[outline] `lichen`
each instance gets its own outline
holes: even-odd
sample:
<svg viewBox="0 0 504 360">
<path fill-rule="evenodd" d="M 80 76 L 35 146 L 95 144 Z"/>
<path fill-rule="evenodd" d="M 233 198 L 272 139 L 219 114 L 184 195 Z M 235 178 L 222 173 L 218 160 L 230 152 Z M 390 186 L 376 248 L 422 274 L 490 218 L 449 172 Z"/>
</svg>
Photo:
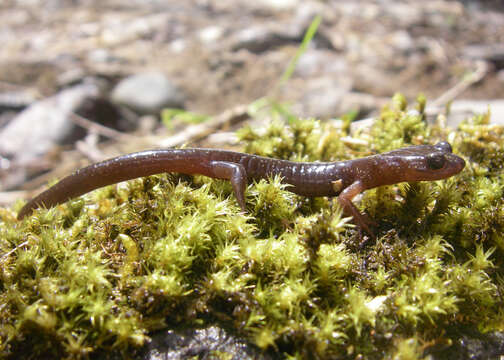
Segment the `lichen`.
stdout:
<svg viewBox="0 0 504 360">
<path fill-rule="evenodd" d="M 101 189 L 49 210 L 42 209 L 20 222 L 14 218 L 22 203 L 0 211 L 0 356 L 35 358 L 42 356 L 83 358 L 97 352 L 110 351 L 131 355 L 148 341 L 150 331 L 171 327 L 220 323 L 262 348 L 277 351 L 287 358 L 336 357 L 407 359 L 421 358 L 430 345 L 451 343 L 444 327 L 461 326 L 487 331 L 504 331 L 503 293 L 504 211 L 504 146 L 503 127 L 489 124 L 489 113 L 466 120 L 455 132 L 425 122 L 425 99 L 420 96 L 412 112 L 403 96 L 396 95 L 390 105 L 385 107 L 369 133 L 359 132 L 349 141 L 348 126 L 337 127 L 314 120 L 289 119 L 288 123 L 277 120 L 265 129 L 244 128 L 238 132 L 246 151 L 266 156 L 305 161 L 351 159 L 411 144 L 433 143 L 447 138 L 456 153 L 466 158 L 467 166 L 461 174 L 444 181 L 400 184 L 367 191 L 357 205 L 376 222 L 376 240 L 361 244 L 358 230 L 344 217 L 337 203 L 324 199 L 308 199 L 292 194 L 278 176 L 252 184 L 247 189 L 247 216 L 242 213 L 226 181 L 169 174 L 142 178 Z"/>
</svg>

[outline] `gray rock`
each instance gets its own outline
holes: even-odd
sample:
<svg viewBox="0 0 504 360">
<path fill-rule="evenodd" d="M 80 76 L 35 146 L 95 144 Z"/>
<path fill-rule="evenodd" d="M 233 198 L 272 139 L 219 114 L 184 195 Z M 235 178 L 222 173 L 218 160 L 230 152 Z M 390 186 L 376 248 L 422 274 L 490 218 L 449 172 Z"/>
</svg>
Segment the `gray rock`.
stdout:
<svg viewBox="0 0 504 360">
<path fill-rule="evenodd" d="M 504 333 L 498 332 L 480 333 L 477 329 L 467 326 L 459 326 L 457 327 L 448 327 L 445 329 L 447 338 L 451 339 L 452 344 L 449 346 L 439 344 L 428 348 L 423 355 L 427 358 L 431 358 L 434 360 L 465 360 L 501 359 L 504 352 Z"/>
<path fill-rule="evenodd" d="M 319 49 L 309 48 L 299 59 L 294 74 L 303 77 L 319 76 L 324 74 L 328 77 L 339 77 L 343 74 L 345 74 L 349 71 L 347 62 L 344 57 L 326 49 Z"/>
<path fill-rule="evenodd" d="M 415 49 L 415 43 L 412 37 L 408 32 L 403 30 L 399 30 L 392 33 L 387 37 L 390 47 L 391 46 L 399 53 L 407 54 L 412 53 Z"/>
<path fill-rule="evenodd" d="M 312 78 L 308 81 L 301 79 L 292 79 L 291 85 L 301 92 L 300 96 L 293 101 L 292 110 L 297 115 L 302 117 L 311 116 L 324 119 L 334 117 L 340 115 L 345 111 L 342 107 L 342 102 L 345 96 L 350 90 L 352 86 L 352 79 L 347 76 L 342 75 L 333 77 L 321 76 L 317 78 Z"/>
<path fill-rule="evenodd" d="M 298 41 L 299 37 L 295 39 L 287 37 L 283 34 L 280 34 L 270 27 L 269 28 L 263 25 L 264 26 L 254 26 L 243 29 L 237 33 L 232 41 L 232 51 L 247 50 L 253 53 L 262 53 L 273 48 L 292 42 Z"/>
<path fill-rule="evenodd" d="M 87 61 L 91 63 L 108 63 L 121 61 L 118 57 L 114 56 L 112 52 L 107 49 L 101 48 L 96 48 L 98 49 L 93 49 L 87 53 Z"/>
<path fill-rule="evenodd" d="M 491 116 L 491 123 L 493 124 L 504 125 L 504 100 L 493 99 L 485 100 L 468 100 L 460 99 L 453 102 L 450 107 L 450 115 L 448 118 L 448 125 L 453 127 L 462 121 L 477 114 L 482 114 L 490 110 Z"/>
<path fill-rule="evenodd" d="M 502 82 L 504 82 L 504 70 L 499 70 L 501 71 L 498 71 L 497 75 L 497 79 Z"/>
<path fill-rule="evenodd" d="M 255 359 L 273 359 L 269 355 L 265 355 L 256 347 L 228 333 L 223 329 L 217 326 L 210 326 L 210 327 L 199 329 L 190 329 L 177 331 L 171 330 L 160 332 L 152 336 L 152 341 L 148 346 L 142 360 L 151 360 L 170 359 L 172 360 L 194 358 L 201 359 L 206 359 L 221 358 L 215 354 L 224 354 L 226 359 L 238 360 Z"/>
<path fill-rule="evenodd" d="M 124 79 L 114 88 L 111 98 L 113 102 L 123 105 L 143 115 L 153 115 L 158 114 L 164 108 L 184 108 L 185 96 L 182 91 L 167 78 L 163 73 L 154 72 L 133 75 Z"/>
<path fill-rule="evenodd" d="M 0 92 L 0 111 L 7 109 L 7 110 L 12 109 L 21 109 L 32 104 L 36 101 L 36 96 L 28 91 L 12 91 L 8 92 Z"/>
<path fill-rule="evenodd" d="M 51 97 L 36 102 L 28 107 L 11 120 L 0 132 L 0 154 L 14 159 L 21 164 L 25 164 L 45 153 L 55 145 L 60 142 L 68 136 L 75 126 L 73 122 L 69 119 L 70 114 L 76 110 L 85 100 L 91 97 L 97 97 L 99 94 L 99 87 L 93 83 L 86 83 L 69 88 Z"/>
<path fill-rule="evenodd" d="M 237 32 L 231 39 L 231 51 L 247 50 L 253 53 L 262 53 L 275 48 L 291 44 L 298 46 L 302 40 L 306 29 L 308 25 L 301 20 L 285 23 L 266 23 L 247 27 Z"/>
<path fill-rule="evenodd" d="M 224 36 L 225 30 L 222 26 L 218 26 L 216 25 L 214 26 L 209 26 L 204 28 L 199 31 L 198 36 L 199 40 L 206 46 L 212 46 L 216 42 Z"/>
<path fill-rule="evenodd" d="M 256 6 L 275 11 L 288 10 L 293 9 L 301 3 L 303 2 L 299 0 L 260 0 L 256 2 Z"/>
<path fill-rule="evenodd" d="M 471 60 L 485 60 L 495 65 L 496 69 L 500 69 L 504 68 L 504 44 L 480 44 L 474 45 L 466 46 L 462 51 L 463 56 Z"/>
</svg>

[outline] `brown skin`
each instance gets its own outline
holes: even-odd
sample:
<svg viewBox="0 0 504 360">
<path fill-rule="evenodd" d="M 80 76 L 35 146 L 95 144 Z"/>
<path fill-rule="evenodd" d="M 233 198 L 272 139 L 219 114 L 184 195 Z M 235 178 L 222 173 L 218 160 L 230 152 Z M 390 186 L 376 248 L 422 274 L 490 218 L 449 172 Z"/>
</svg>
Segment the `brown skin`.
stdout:
<svg viewBox="0 0 504 360">
<path fill-rule="evenodd" d="M 373 234 L 365 218 L 352 203 L 352 199 L 361 192 L 375 187 L 403 182 L 426 181 L 445 179 L 460 172 L 465 166 L 464 159 L 452 154 L 450 145 L 444 141 L 434 145 L 424 145 L 408 147 L 358 159 L 338 162 L 318 163 L 294 162 L 217 149 L 174 149 L 145 151 L 121 156 L 85 167 L 68 176 L 27 203 L 20 211 L 18 215 L 19 220 L 32 213 L 33 210 L 42 206 L 51 207 L 98 188 L 123 181 L 165 172 L 177 172 L 187 174 L 200 174 L 214 178 L 230 180 L 239 205 L 245 211 L 245 190 L 248 182 L 280 174 L 284 183 L 292 185 L 288 190 L 297 194 L 311 197 L 320 196 L 338 196 L 338 200 L 347 216 L 352 216 L 355 224 L 372 236 Z"/>
</svg>

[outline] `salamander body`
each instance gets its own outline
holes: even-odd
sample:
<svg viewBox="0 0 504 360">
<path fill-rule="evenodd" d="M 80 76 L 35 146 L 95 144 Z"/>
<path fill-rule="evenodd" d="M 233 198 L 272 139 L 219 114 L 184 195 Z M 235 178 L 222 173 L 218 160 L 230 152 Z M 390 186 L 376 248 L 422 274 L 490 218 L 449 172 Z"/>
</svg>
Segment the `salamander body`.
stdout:
<svg viewBox="0 0 504 360">
<path fill-rule="evenodd" d="M 406 147 L 388 152 L 357 159 L 337 162 L 295 162 L 217 149 L 172 149 L 144 151 L 125 155 L 91 165 L 78 170 L 28 202 L 18 213 L 18 219 L 22 219 L 38 207 L 51 207 L 101 187 L 123 181 L 165 172 L 175 172 L 187 174 L 198 174 L 230 181 L 239 205 L 245 211 L 245 191 L 247 183 L 280 174 L 284 182 L 291 185 L 288 190 L 300 195 L 312 197 L 325 196 L 338 196 L 338 200 L 347 216 L 352 216 L 355 223 L 368 233 L 372 233 L 364 217 L 352 203 L 352 199 L 361 192 L 375 187 L 403 182 L 426 181 L 445 179 L 460 172 L 465 166 L 464 160 L 452 153 L 451 146 L 446 142 L 441 142 L 435 145 L 423 145 Z"/>
</svg>

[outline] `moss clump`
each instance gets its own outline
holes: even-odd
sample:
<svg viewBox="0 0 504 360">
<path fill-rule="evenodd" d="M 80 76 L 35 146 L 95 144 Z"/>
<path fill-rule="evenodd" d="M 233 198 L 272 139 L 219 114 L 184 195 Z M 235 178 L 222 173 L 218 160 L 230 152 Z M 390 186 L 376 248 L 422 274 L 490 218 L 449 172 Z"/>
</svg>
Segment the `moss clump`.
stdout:
<svg viewBox="0 0 504 360">
<path fill-rule="evenodd" d="M 503 293 L 504 212 L 502 167 L 504 146 L 501 127 L 489 125 L 487 115 L 466 121 L 454 132 L 424 124 L 424 99 L 419 101 L 417 112 L 408 112 L 405 99 L 398 95 L 372 128 L 370 134 L 357 134 L 359 141 L 347 142 L 346 132 L 312 120 L 291 120 L 290 125 L 278 122 L 259 132 L 248 128 L 239 131 L 248 151 L 263 155 L 298 160 L 333 160 L 359 157 L 410 144 L 432 143 L 448 138 L 456 152 L 467 158 L 467 167 L 461 174 L 444 181 L 391 186 L 367 191 L 359 205 L 377 222 L 377 241 L 359 247 L 357 233 L 336 204 L 324 199 L 306 199 L 289 193 L 278 177 L 250 185 L 247 192 L 248 216 L 242 215 L 227 183 L 202 177 L 190 178 L 173 175 L 153 176 L 101 189 L 51 210 L 39 210 L 21 222 L 15 221 L 15 210 L 0 209 L 0 356 L 37 356 L 84 357 L 98 351 L 130 352 L 144 345 L 151 331 L 169 326 L 196 326 L 217 321 L 263 348 L 272 348 L 290 358 L 320 357 L 419 358 L 430 345 L 450 343 L 445 327 L 464 326 L 486 331 L 504 330 Z"/>
</svg>

